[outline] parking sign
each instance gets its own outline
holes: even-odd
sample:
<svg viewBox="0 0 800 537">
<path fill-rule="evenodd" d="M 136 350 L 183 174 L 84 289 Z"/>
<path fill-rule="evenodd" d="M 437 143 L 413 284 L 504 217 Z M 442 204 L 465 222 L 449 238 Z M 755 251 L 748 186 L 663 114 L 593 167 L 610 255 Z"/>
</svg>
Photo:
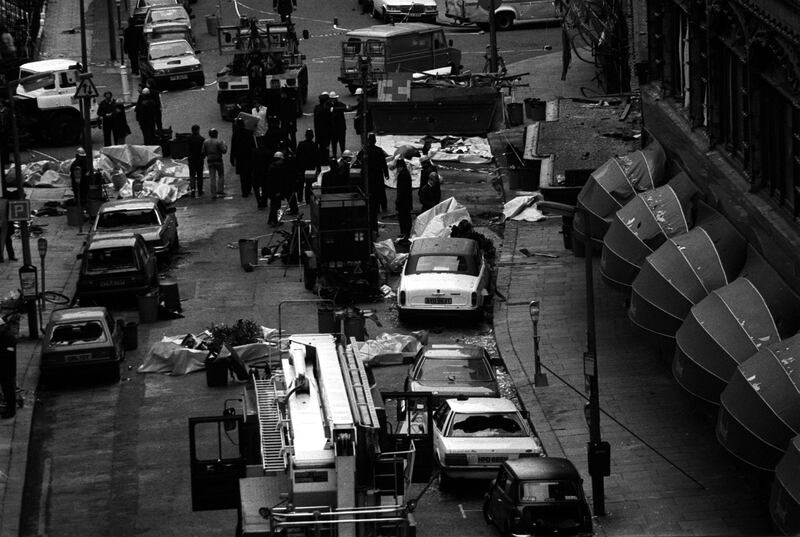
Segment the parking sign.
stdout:
<svg viewBox="0 0 800 537">
<path fill-rule="evenodd" d="M 30 200 L 9 200 L 8 205 L 8 221 L 29 221 L 31 217 Z"/>
</svg>

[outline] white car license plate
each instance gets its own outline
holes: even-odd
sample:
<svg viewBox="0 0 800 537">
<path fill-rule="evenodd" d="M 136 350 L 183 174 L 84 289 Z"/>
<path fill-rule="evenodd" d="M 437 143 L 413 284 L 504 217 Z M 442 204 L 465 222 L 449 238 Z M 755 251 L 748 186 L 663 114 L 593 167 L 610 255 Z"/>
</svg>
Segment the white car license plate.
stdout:
<svg viewBox="0 0 800 537">
<path fill-rule="evenodd" d="M 478 455 L 475 462 L 478 464 L 500 464 L 509 458 L 506 456 L 490 456 Z"/>
<path fill-rule="evenodd" d="M 99 282 L 99 286 L 102 287 L 119 287 L 124 285 L 126 281 L 122 280 L 105 280 Z"/>
<path fill-rule="evenodd" d="M 452 297 L 425 297 L 425 304 L 439 305 L 446 304 L 452 304 Z"/>
<path fill-rule="evenodd" d="M 170 80 L 174 80 L 172 81 L 179 80 L 184 80 L 188 79 L 188 75 L 186 74 L 182 74 L 180 75 L 174 75 L 170 76 Z"/>
</svg>

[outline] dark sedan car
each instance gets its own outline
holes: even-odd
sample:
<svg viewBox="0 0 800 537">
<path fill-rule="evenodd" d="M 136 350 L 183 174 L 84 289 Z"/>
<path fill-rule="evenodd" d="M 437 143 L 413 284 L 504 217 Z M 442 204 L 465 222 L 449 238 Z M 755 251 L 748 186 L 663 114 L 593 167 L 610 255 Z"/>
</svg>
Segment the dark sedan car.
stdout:
<svg viewBox="0 0 800 537">
<path fill-rule="evenodd" d="M 90 240 L 81 254 L 82 262 L 78 279 L 76 296 L 82 306 L 94 305 L 103 302 L 118 301 L 124 298 L 132 298 L 158 289 L 159 284 L 155 254 L 149 249 L 141 235 L 129 232 L 112 234 Z"/>
<path fill-rule="evenodd" d="M 504 461 L 485 498 L 483 510 L 487 522 L 493 524 L 505 535 L 592 535 L 591 513 L 583 491 L 583 481 L 574 465 L 567 459 L 551 457 L 538 457 Z"/>
<path fill-rule="evenodd" d="M 422 348 L 418 353 L 413 364 L 409 370 L 405 390 L 413 392 L 432 392 L 435 401 L 447 398 L 462 396 L 481 397 L 499 397 L 500 393 L 496 375 L 490 357 L 484 348 L 476 345 L 460 344 L 429 344 Z"/>
<path fill-rule="evenodd" d="M 54 311 L 44 333 L 40 367 L 43 380 L 51 380 L 58 374 L 69 370 L 82 369 L 109 373 L 112 380 L 118 381 L 120 377 L 119 362 L 124 359 L 123 330 L 121 322 L 115 322 L 112 316 L 105 307 L 84 307 Z"/>
</svg>

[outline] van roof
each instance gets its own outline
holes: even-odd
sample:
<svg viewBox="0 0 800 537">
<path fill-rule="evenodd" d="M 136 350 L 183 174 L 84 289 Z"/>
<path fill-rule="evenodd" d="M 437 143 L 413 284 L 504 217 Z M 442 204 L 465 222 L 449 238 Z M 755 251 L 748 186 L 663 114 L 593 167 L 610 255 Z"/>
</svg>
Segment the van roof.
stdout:
<svg viewBox="0 0 800 537">
<path fill-rule="evenodd" d="M 67 70 L 78 63 L 77 61 L 68 59 L 50 59 L 48 60 L 44 60 L 26 63 L 21 65 L 19 69 L 37 73 L 43 73 L 53 71 L 62 71 Z"/>
<path fill-rule="evenodd" d="M 383 38 L 415 32 L 426 31 L 432 31 L 441 29 L 440 26 L 422 23 L 398 23 L 392 24 L 376 25 L 347 32 L 346 36 L 351 37 Z"/>
</svg>

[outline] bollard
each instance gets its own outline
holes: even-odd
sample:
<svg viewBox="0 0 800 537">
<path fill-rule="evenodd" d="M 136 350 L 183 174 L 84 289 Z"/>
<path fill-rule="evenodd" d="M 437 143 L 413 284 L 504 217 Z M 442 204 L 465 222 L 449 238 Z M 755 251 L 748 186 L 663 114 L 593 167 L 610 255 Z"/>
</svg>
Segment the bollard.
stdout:
<svg viewBox="0 0 800 537">
<path fill-rule="evenodd" d="M 126 105 L 131 103 L 131 95 L 128 77 L 128 70 L 123 60 L 120 66 L 120 74 L 121 80 L 123 101 Z"/>
</svg>

